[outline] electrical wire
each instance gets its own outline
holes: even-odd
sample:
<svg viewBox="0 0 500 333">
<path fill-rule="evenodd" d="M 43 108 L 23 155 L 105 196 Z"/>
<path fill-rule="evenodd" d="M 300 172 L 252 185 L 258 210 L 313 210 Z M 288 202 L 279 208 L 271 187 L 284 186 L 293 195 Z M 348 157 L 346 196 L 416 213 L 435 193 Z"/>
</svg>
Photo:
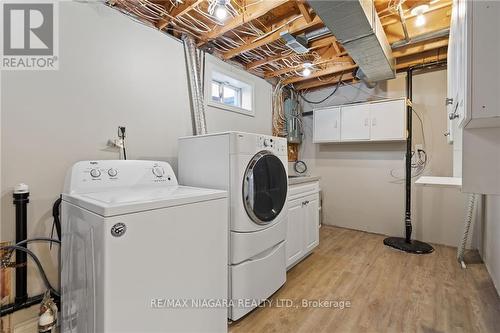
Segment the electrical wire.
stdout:
<svg viewBox="0 0 500 333">
<path fill-rule="evenodd" d="M 51 293 L 57 297 L 60 297 L 60 293 L 54 289 L 50 283 L 41 263 L 36 255 L 30 250 L 22 246 L 16 245 L 10 245 L 8 246 L 4 246 L 0 247 L 0 249 L 4 250 L 8 250 L 12 251 L 11 255 L 15 249 L 16 250 L 24 252 L 30 256 L 31 258 L 35 263 L 38 268 L 41 277 L 46 287 Z M 8 258 L 10 259 L 10 255 Z"/>
<path fill-rule="evenodd" d="M 336 85 L 336 86 L 330 94 L 321 100 L 319 101 L 312 101 L 307 99 L 303 94 L 299 94 L 300 97 L 305 101 L 310 104 L 320 104 L 324 102 L 333 96 L 338 90 L 340 86 L 343 82 L 342 83 L 342 78 L 344 74 L 344 72 L 342 72 Z"/>
</svg>

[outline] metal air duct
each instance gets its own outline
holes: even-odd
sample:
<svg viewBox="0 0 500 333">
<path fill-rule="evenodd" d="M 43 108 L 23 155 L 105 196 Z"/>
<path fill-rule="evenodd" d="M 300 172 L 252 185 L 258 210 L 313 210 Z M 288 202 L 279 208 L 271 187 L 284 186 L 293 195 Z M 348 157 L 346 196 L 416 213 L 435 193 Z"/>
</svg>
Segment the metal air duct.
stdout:
<svg viewBox="0 0 500 333">
<path fill-rule="evenodd" d="M 332 33 L 341 43 L 346 50 L 366 76 L 368 81 L 376 82 L 382 80 L 395 78 L 394 60 L 392 56 L 391 48 L 388 42 L 372 0 L 345 0 L 341 1 L 309 0 L 308 3 Z"/>
<path fill-rule="evenodd" d="M 182 38 L 184 46 L 186 65 L 187 77 L 189 86 L 189 90 L 191 102 L 191 111 L 193 130 L 193 135 L 202 135 L 207 133 L 206 124 L 203 95 L 203 87 L 201 71 L 202 71 L 201 64 L 201 59 L 203 55 L 198 53 L 203 51 L 197 50 L 195 42 L 191 36 L 184 34 Z"/>
</svg>

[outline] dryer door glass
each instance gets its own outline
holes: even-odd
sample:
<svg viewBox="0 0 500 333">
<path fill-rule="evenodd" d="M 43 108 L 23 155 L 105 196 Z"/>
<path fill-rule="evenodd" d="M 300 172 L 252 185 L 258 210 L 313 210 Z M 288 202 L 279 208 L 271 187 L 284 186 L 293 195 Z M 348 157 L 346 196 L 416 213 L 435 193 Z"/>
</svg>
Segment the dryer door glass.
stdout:
<svg viewBox="0 0 500 333">
<path fill-rule="evenodd" d="M 250 218 L 258 224 L 265 224 L 269 223 L 277 217 L 283 208 L 286 200 L 288 184 L 286 171 L 281 161 L 278 157 L 267 151 L 262 151 L 255 155 L 247 167 L 243 185 L 243 199 L 246 211 Z"/>
</svg>

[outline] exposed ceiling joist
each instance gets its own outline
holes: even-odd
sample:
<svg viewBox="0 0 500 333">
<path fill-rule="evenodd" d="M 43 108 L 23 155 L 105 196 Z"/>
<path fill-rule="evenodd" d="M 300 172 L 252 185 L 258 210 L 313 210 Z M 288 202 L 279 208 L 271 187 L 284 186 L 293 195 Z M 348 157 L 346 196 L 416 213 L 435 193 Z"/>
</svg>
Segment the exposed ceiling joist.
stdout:
<svg viewBox="0 0 500 333">
<path fill-rule="evenodd" d="M 358 66 L 354 64 L 330 64 L 326 68 L 315 71 L 308 77 L 301 76 L 297 76 L 284 80 L 284 84 L 289 84 L 323 76 L 328 75 L 351 71 L 357 68 Z"/>
<path fill-rule="evenodd" d="M 181 4 L 174 8 L 170 14 L 172 17 L 176 17 L 184 15 L 201 4 L 204 0 L 189 0 L 191 1 L 187 1 L 183 4 Z M 159 30 L 163 30 L 169 23 L 170 19 L 166 18 L 161 20 L 156 24 L 156 26 Z"/>
<path fill-rule="evenodd" d="M 217 6 L 225 6 L 228 11 L 228 18 L 224 23 L 208 12 L 210 0 L 183 0 L 182 3 L 171 0 L 108 0 L 108 5 L 119 7 L 121 11 L 127 11 L 141 21 L 150 23 L 163 30 L 171 25 L 175 28 L 167 31 L 177 37 L 184 33 L 194 36 L 198 45 L 209 44 L 215 55 L 224 60 L 230 59 L 239 63 L 248 71 L 262 77 L 282 81 L 286 84 L 292 83 L 298 89 L 311 89 L 336 84 L 336 77 L 344 72 L 343 81 L 355 80 L 352 75 L 357 66 L 345 49 L 345 45 L 340 45 L 334 35 L 311 34 L 315 38 L 307 44 L 308 52 L 299 54 L 285 47 L 281 40 L 280 32 L 287 32 L 295 36 L 326 27 L 311 5 L 304 0 L 233 0 L 217 3 Z M 397 9 L 399 2 L 391 0 L 373 0 L 382 24 L 384 33 L 393 47 L 389 52 L 396 61 L 398 70 L 402 71 L 409 66 L 437 60 L 446 59 L 447 37 L 439 32 L 450 28 L 451 0 L 432 1 L 429 9 L 423 14 L 427 21 L 425 25 L 417 26 L 415 22 L 416 17 L 409 12 L 422 0 L 405 0 L 401 3 L 408 30 L 409 44 L 400 42 L 404 35 Z M 305 78 L 302 74 L 305 62 L 312 63 L 311 74 Z"/>
<path fill-rule="evenodd" d="M 312 66 L 317 66 L 333 62 L 345 64 L 353 64 L 352 59 L 349 57 L 337 55 L 336 50 L 332 47 L 323 54 L 319 60 L 312 62 Z M 268 78 L 280 76 L 287 73 L 296 72 L 303 69 L 303 65 L 297 65 L 299 66 L 288 67 L 278 70 L 271 71 L 265 72 L 264 77 Z"/>
<path fill-rule="evenodd" d="M 280 6 L 289 1 L 290 0 L 267 0 L 259 3 L 255 5 L 248 7 L 241 15 L 231 19 L 222 26 L 217 27 L 203 37 L 204 42 L 206 42 L 217 38 L 229 31 L 237 28 L 248 22 L 249 22 L 262 16 L 275 8 Z"/>
<path fill-rule="evenodd" d="M 412 55 L 420 53 L 445 47 L 448 45 L 448 39 L 446 38 L 444 39 L 436 40 L 434 41 L 425 43 L 425 42 L 417 44 L 404 47 L 393 51 L 393 56 L 396 58 Z"/>
<path fill-rule="evenodd" d="M 297 0 L 297 6 L 302 15 L 305 19 L 307 23 L 308 23 L 312 22 L 313 18 L 313 17 L 304 3 L 304 0 Z"/>
<path fill-rule="evenodd" d="M 249 63 L 245 66 L 247 70 L 255 69 L 256 68 L 262 66 L 271 62 L 278 61 L 289 57 L 296 54 L 293 52 L 283 55 L 279 55 L 267 57 L 263 59 L 255 61 Z M 314 41 L 310 43 L 309 47 L 309 51 L 311 51 L 332 45 L 337 46 L 335 37 L 329 36 L 330 37 L 325 37 Z"/>
<path fill-rule="evenodd" d="M 295 34 L 300 33 L 306 30 L 319 27 L 323 25 L 321 20 L 317 16 L 308 24 L 303 16 L 299 16 L 290 23 L 264 37 L 257 37 L 253 39 L 249 42 L 239 47 L 233 49 L 222 54 L 222 57 L 227 60 L 232 58 L 240 54 L 268 44 L 278 40 L 281 38 L 280 33 L 287 31 L 291 34 Z"/>
<path fill-rule="evenodd" d="M 302 82 L 295 84 L 294 85 L 295 90 L 300 91 L 300 90 L 320 88 L 322 87 L 329 86 L 339 83 L 340 75 L 336 75 L 335 77 L 325 78 L 322 80 L 311 80 Z M 342 76 L 342 80 L 343 82 L 350 81 L 354 80 L 355 78 L 352 73 L 347 73 Z"/>
</svg>

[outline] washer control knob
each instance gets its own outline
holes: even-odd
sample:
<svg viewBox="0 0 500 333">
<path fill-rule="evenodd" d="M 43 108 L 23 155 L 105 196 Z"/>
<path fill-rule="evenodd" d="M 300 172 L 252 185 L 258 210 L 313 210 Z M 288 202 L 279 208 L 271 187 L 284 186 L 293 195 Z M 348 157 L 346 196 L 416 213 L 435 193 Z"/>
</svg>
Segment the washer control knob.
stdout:
<svg viewBox="0 0 500 333">
<path fill-rule="evenodd" d="M 155 176 L 159 178 L 163 177 L 165 173 L 165 170 L 161 167 L 153 167 L 152 171 Z"/>
<path fill-rule="evenodd" d="M 118 173 L 119 172 L 115 169 L 114 168 L 110 168 L 108 171 L 108 175 L 111 177 L 116 177 Z"/>
<path fill-rule="evenodd" d="M 90 172 L 90 175 L 94 178 L 100 177 L 101 175 L 101 174 L 100 170 L 96 169 L 92 169 Z"/>
<path fill-rule="evenodd" d="M 265 139 L 264 142 L 264 146 L 267 147 L 268 147 L 272 145 L 272 139 Z"/>
</svg>

